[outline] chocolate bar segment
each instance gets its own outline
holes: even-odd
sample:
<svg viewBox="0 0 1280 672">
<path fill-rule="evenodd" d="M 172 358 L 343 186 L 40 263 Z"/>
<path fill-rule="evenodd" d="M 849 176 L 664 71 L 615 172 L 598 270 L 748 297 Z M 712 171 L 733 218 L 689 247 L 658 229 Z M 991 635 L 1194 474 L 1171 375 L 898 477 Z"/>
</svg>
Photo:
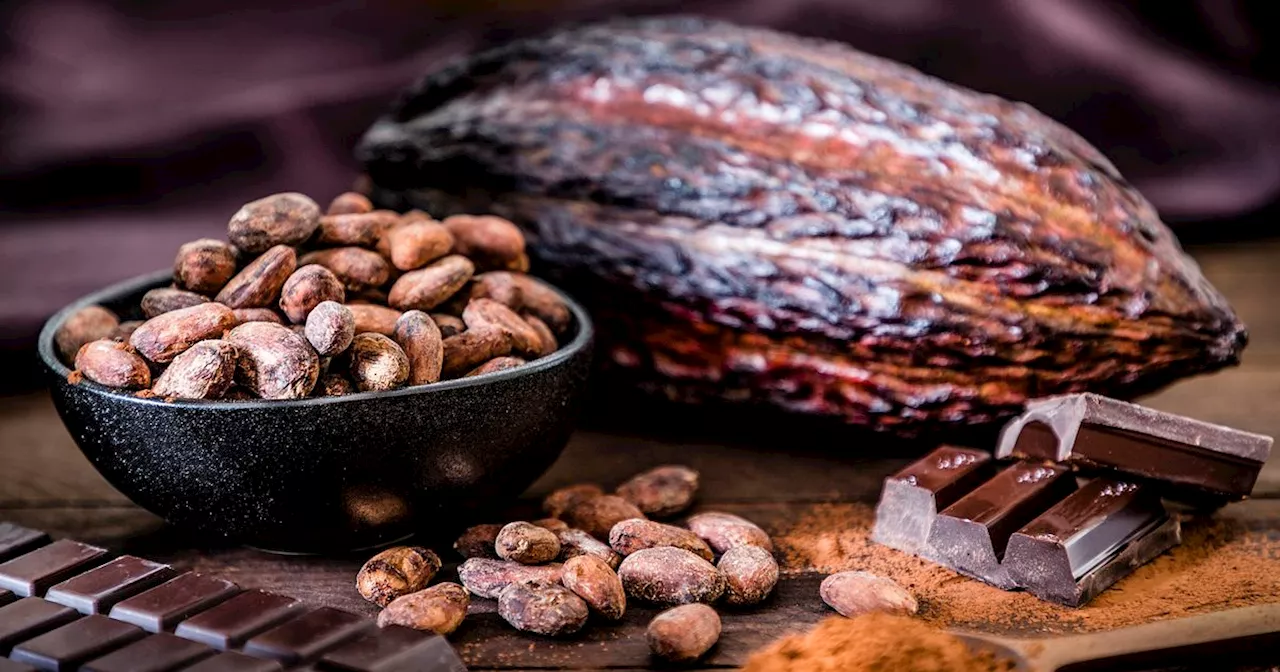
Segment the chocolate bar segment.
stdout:
<svg viewBox="0 0 1280 672">
<path fill-rule="evenodd" d="M 80 619 L 15 646 L 9 656 L 15 660 L 33 665 L 40 669 L 57 671 L 76 670 L 82 663 L 143 637 L 145 633 L 137 627 L 98 615 L 92 615 Z"/>
<path fill-rule="evenodd" d="M 105 614 L 118 602 L 157 585 L 172 578 L 176 573 L 168 566 L 132 556 L 123 556 L 101 566 L 51 587 L 46 594 L 46 599 L 76 609 L 84 614 Z"/>
<path fill-rule="evenodd" d="M 255 658 L 237 652 L 223 652 L 199 662 L 189 668 L 185 668 L 184 672 L 278 672 L 284 669 L 278 661 Z"/>
<path fill-rule="evenodd" d="M 37 672 L 36 668 L 30 666 L 25 664 L 12 661 L 4 658 L 0 658 L 0 672 Z"/>
<path fill-rule="evenodd" d="M 50 542 L 48 535 L 42 532 L 5 522 L 0 522 L 0 562 L 6 561 L 15 557 L 26 553 Z"/>
<path fill-rule="evenodd" d="M 465 672 L 466 668 L 446 639 L 398 626 L 390 626 L 359 638 L 323 656 L 317 667 L 330 672 L 390 672 L 394 670 L 411 670 L 423 672 Z"/>
<path fill-rule="evenodd" d="M 7 654 L 13 646 L 72 621 L 80 616 L 77 612 L 69 608 L 51 603 L 39 598 L 23 598 L 0 609 L 0 655 Z"/>
<path fill-rule="evenodd" d="M 871 537 L 873 541 L 906 552 L 927 557 L 933 557 L 928 545 L 928 536 L 937 514 L 991 476 L 995 469 L 990 453 L 972 449 L 944 445 L 886 479 L 876 511 L 876 518 Z"/>
<path fill-rule="evenodd" d="M 299 600 L 258 590 L 253 590 L 241 593 L 181 623 L 175 631 L 175 635 L 204 643 L 219 649 L 227 649 L 241 646 L 248 638 L 276 624 L 297 613 L 301 608 Z"/>
<path fill-rule="evenodd" d="M 194 614 L 214 606 L 238 592 L 238 588 L 232 582 L 191 573 L 187 573 L 158 586 L 116 604 L 110 611 L 110 617 L 136 625 L 150 632 L 172 631 L 178 623 Z"/>
<path fill-rule="evenodd" d="M 165 633 L 146 636 L 142 639 L 87 663 L 81 668 L 81 672 L 169 672 L 180 669 L 201 659 L 212 655 L 216 652 L 210 647 Z"/>
<path fill-rule="evenodd" d="M 1046 398 L 1029 402 L 1024 413 L 1010 422 L 1001 433 L 996 455 L 1000 459 L 1012 456 L 1063 462 L 1087 468 L 1110 470 L 1160 483 L 1163 496 L 1196 504 L 1216 504 L 1244 498 L 1251 492 L 1261 469 L 1270 454 L 1273 438 L 1164 412 L 1094 394 L 1085 393 Z"/>
<path fill-rule="evenodd" d="M 929 543 L 939 562 L 957 571 L 1005 589 L 1011 589 L 1017 586 L 1000 562 L 1011 535 L 1075 489 L 1075 481 L 1069 470 L 1060 466 L 1018 462 L 1006 468 L 938 514 L 930 532 Z"/>
<path fill-rule="evenodd" d="M 20 596 L 41 596 L 49 587 L 98 563 L 106 557 L 106 550 L 78 542 L 63 539 L 37 549 L 0 564 L 0 588 L 9 590 Z"/>
<path fill-rule="evenodd" d="M 275 659 L 287 665 L 292 665 L 311 660 L 323 652 L 351 639 L 372 627 L 371 621 L 355 614 L 331 608 L 324 607 L 287 622 L 252 638 L 244 645 L 244 652 L 256 656 Z"/>
</svg>

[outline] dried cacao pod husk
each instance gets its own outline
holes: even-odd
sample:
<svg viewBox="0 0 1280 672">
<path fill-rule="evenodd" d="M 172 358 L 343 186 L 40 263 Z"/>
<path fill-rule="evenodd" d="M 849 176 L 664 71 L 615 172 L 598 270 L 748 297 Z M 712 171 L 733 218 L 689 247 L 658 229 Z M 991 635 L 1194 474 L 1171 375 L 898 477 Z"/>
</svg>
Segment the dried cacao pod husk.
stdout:
<svg viewBox="0 0 1280 672">
<path fill-rule="evenodd" d="M 611 380 L 679 400 L 756 402 L 904 433 L 1007 419 L 1030 397 L 1087 390 L 1124 397 L 1147 392 L 1182 377 L 1236 364 L 1247 339 L 1243 325 L 1145 200 L 1096 149 L 1065 127 L 1021 104 L 967 90 L 841 45 L 695 18 L 652 18 L 578 27 L 483 52 L 443 68 L 420 81 L 366 135 L 359 150 L 379 204 L 399 209 L 420 208 L 440 219 L 459 212 L 502 216 L 522 226 L 538 269 L 584 300 L 593 311 Z"/>
</svg>

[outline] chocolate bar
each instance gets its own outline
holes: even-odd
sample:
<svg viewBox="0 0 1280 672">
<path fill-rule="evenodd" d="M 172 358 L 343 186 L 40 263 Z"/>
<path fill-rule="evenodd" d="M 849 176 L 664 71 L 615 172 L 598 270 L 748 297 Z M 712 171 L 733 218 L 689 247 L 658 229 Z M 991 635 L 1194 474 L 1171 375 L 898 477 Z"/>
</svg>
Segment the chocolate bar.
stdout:
<svg viewBox="0 0 1280 672">
<path fill-rule="evenodd" d="M 307 610 L 297 599 L 262 591 L 242 591 L 232 582 L 191 573 L 178 574 L 165 565 L 126 555 L 110 561 L 105 550 L 71 541 L 51 541 L 43 533 L 0 522 L 0 575 L 8 586 L 0 590 L 0 672 L 30 672 L 34 670 L 81 670 L 85 672 L 190 672 L 312 670 L 363 672 L 406 670 L 465 672 L 463 664 L 445 638 L 401 627 L 377 628 L 370 619 L 330 608 Z"/>
<path fill-rule="evenodd" d="M 1012 535 L 1003 564 L 1017 585 L 1045 600 L 1076 607 L 1084 604 L 1137 567 L 1148 562 L 1180 542 L 1180 525 L 1166 513 L 1156 490 L 1149 485 L 1099 478 L 1089 482 Z"/>
<path fill-rule="evenodd" d="M 886 479 L 876 511 L 876 519 L 871 538 L 875 542 L 906 552 L 932 559 L 933 554 L 928 544 L 929 533 L 937 514 L 984 481 L 994 472 L 994 464 L 989 453 L 973 449 L 944 445 Z"/>
<path fill-rule="evenodd" d="M 996 453 L 997 458 L 1015 457 L 1054 461 L 1092 469 L 1109 470 L 1161 484 L 1161 493 L 1166 497 L 1191 503 L 1216 505 L 1248 497 L 1271 450 L 1272 438 L 1152 409 L 1090 393 L 1045 398 L 1027 403 L 1025 413 L 1011 421 L 1002 431 Z"/>
</svg>

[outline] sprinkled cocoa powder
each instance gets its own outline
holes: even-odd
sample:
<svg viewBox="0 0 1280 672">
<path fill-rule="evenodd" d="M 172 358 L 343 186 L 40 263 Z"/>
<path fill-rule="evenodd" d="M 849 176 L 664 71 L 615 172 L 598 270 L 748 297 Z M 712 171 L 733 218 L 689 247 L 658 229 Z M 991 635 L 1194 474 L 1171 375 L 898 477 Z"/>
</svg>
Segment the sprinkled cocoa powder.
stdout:
<svg viewBox="0 0 1280 672">
<path fill-rule="evenodd" d="M 870 542 L 869 535 L 874 516 L 872 507 L 865 504 L 824 504 L 815 506 L 789 529 L 774 537 L 785 574 L 859 569 L 894 579 L 913 593 L 920 602 L 920 619 L 941 627 L 969 628 L 999 634 L 1028 635 L 1108 629 L 1226 609 L 1280 601 L 1280 540 L 1231 517 L 1188 519 L 1183 522 L 1183 544 L 1116 584 L 1085 607 L 1074 609 L 1044 602 L 1027 593 L 1002 591 L 907 554 Z"/>
</svg>

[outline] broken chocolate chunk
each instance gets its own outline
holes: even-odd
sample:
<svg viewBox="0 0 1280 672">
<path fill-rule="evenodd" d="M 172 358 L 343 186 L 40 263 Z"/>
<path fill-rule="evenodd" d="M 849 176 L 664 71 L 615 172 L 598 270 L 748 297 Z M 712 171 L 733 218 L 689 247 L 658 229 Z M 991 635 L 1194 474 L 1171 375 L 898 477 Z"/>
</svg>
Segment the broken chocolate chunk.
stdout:
<svg viewBox="0 0 1280 672">
<path fill-rule="evenodd" d="M 990 453 L 972 449 L 944 445 L 886 479 L 876 511 L 876 518 L 871 538 L 875 542 L 906 552 L 928 558 L 934 556 L 928 545 L 929 533 L 938 511 L 946 508 L 988 478 L 995 471 Z"/>
</svg>

